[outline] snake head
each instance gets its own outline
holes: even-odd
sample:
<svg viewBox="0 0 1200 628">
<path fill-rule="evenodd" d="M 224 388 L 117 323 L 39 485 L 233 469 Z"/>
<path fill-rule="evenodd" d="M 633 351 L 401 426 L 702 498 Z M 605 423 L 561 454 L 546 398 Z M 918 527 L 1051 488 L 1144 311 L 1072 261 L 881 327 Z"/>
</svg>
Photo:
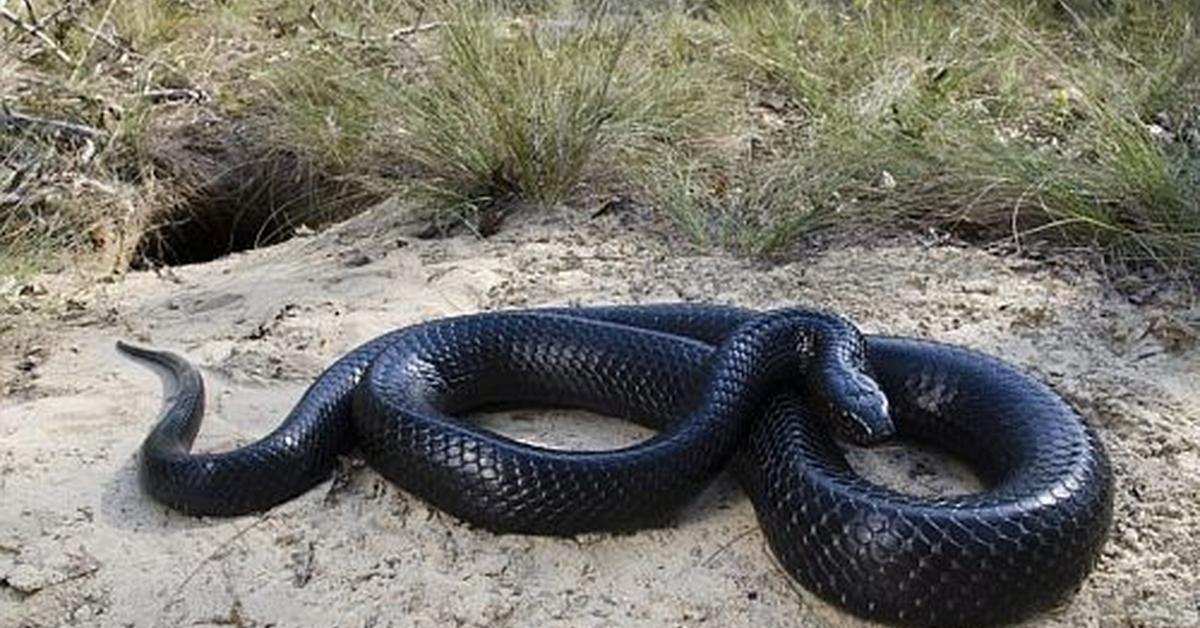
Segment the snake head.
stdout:
<svg viewBox="0 0 1200 628">
<path fill-rule="evenodd" d="M 861 370 L 823 370 L 818 377 L 817 396 L 823 401 L 826 408 L 826 420 L 840 436 L 856 444 L 866 446 L 880 443 L 894 437 L 896 430 L 890 415 L 888 399 L 875 380 Z"/>
<path fill-rule="evenodd" d="M 871 375 L 867 357 L 865 337 L 851 322 L 836 318 L 826 327 L 820 327 L 816 334 L 801 334 L 796 350 L 808 359 L 805 381 L 808 394 L 822 411 L 827 428 L 845 440 L 864 446 L 877 444 L 895 437 L 896 429 L 890 415 L 889 401 L 880 386 Z"/>
</svg>

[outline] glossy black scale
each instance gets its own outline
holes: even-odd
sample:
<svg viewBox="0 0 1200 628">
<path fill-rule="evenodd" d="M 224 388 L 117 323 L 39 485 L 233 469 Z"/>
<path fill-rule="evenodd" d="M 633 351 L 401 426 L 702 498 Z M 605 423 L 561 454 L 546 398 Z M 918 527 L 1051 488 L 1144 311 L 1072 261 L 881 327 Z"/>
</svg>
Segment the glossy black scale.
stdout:
<svg viewBox="0 0 1200 628">
<path fill-rule="evenodd" d="M 812 592 L 861 616 L 908 625 L 971 626 L 1015 621 L 1054 604 L 1078 587 L 1097 559 L 1111 522 L 1112 476 L 1102 445 L 1078 414 L 1046 386 L 1009 364 L 975 352 L 929 341 L 860 335 L 850 323 L 832 314 L 798 309 L 761 313 L 728 307 L 672 304 L 495 312 L 434 321 L 392 332 L 358 347 L 322 374 L 279 427 L 261 440 L 228 453 L 189 453 L 203 414 L 203 383 L 196 369 L 174 354 L 120 345 L 129 354 L 166 366 L 176 382 L 162 416 L 142 447 L 141 479 L 148 494 L 171 507 L 193 514 L 232 515 L 265 510 L 328 478 L 338 455 L 357 445 L 376 470 L 405 489 L 476 525 L 499 532 L 567 535 L 586 531 L 630 529 L 660 524 L 729 464 L 749 494 L 772 549 L 790 574 Z M 498 404 L 577 407 L 634 420 L 659 431 L 644 443 L 609 451 L 558 451 L 527 445 L 452 417 Z M 897 436 L 931 444 L 960 456 L 978 471 L 988 487 L 979 494 L 937 499 L 916 499 L 869 483 L 852 472 L 834 436 L 868 444 Z"/>
</svg>

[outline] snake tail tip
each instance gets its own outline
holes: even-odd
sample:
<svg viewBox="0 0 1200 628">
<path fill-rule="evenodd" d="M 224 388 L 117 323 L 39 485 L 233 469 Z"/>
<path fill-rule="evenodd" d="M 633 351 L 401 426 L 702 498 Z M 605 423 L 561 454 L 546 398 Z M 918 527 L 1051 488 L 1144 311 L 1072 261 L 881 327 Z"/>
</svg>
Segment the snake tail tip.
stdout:
<svg viewBox="0 0 1200 628">
<path fill-rule="evenodd" d="M 136 359 L 148 360 L 152 361 L 161 362 L 163 356 L 163 352 L 137 345 L 119 339 L 114 343 L 118 352 Z"/>
<path fill-rule="evenodd" d="M 117 339 L 115 342 L 115 346 L 118 351 L 126 355 L 137 357 L 149 352 L 150 350 L 141 346 L 127 342 L 121 339 Z"/>
</svg>

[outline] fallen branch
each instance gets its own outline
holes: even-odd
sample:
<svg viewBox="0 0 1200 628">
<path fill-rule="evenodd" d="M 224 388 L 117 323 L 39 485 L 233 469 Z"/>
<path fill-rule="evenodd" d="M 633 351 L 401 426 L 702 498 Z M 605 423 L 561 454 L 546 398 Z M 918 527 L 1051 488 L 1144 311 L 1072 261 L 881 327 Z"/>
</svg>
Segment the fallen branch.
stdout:
<svg viewBox="0 0 1200 628">
<path fill-rule="evenodd" d="M 0 16 L 14 25 L 29 35 L 34 37 L 43 43 L 57 56 L 63 61 L 69 64 L 73 62 L 72 58 L 43 30 L 35 23 L 27 23 L 18 16 L 3 6 L 0 6 Z"/>
<path fill-rule="evenodd" d="M 62 138 L 62 137 L 89 142 L 94 141 L 104 136 L 104 131 L 79 123 L 38 117 L 10 110 L 7 106 L 1 106 L 0 111 L 0 130 L 15 129 L 25 131 L 32 131 L 40 134 Z"/>
</svg>

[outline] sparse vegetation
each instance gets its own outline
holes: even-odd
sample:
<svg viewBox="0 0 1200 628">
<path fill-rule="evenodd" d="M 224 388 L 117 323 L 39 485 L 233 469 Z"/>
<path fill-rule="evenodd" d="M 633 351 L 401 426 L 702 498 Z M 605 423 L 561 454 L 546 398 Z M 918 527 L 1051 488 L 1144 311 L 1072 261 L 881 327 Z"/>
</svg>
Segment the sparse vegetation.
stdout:
<svg viewBox="0 0 1200 628">
<path fill-rule="evenodd" d="M 428 193 L 433 208 L 444 208 L 469 219 L 500 201 L 520 200 L 546 206 L 570 199 L 581 183 L 628 175 L 631 166 L 659 146 L 685 141 L 720 118 L 721 91 L 708 81 L 709 69 L 673 57 L 662 45 L 679 24 L 657 16 L 613 16 L 600 9 L 590 13 L 551 13 L 541 20 L 505 20 L 492 9 L 460 8 L 451 11 L 425 80 L 405 92 L 397 112 L 401 128 L 401 153 L 419 167 L 418 188 Z"/>
<path fill-rule="evenodd" d="M 1200 142 L 1182 137 L 1196 135 L 1197 112 L 1182 105 L 1200 84 L 1199 50 L 1193 17 L 1181 3 L 1124 3 L 1087 16 L 1035 3 L 859 3 L 859 9 L 839 10 L 803 0 L 776 0 L 761 4 L 731 3 L 718 10 L 718 20 L 729 29 L 735 62 L 753 72 L 761 87 L 778 92 L 792 110 L 785 135 L 790 144 L 778 159 L 795 162 L 794 171 L 825 170 L 833 159 L 838 176 L 814 176 L 804 193 L 817 208 L 831 199 L 849 220 L 911 219 L 972 227 L 973 232 L 1052 235 L 1098 243 L 1120 258 L 1194 267 L 1200 254 L 1200 207 L 1194 178 Z"/>
<path fill-rule="evenodd" d="M 263 146 L 241 156 L 289 166 L 233 170 L 243 177 L 308 176 L 286 206 L 269 208 L 273 233 L 335 219 L 380 196 L 401 191 L 421 194 L 433 216 L 488 232 L 509 209 L 571 205 L 595 190 L 624 194 L 653 207 L 695 241 L 752 255 L 776 254 L 810 231 L 856 224 L 936 224 L 973 237 L 1036 239 L 1098 247 L 1114 259 L 1196 271 L 1200 266 L 1200 10 L 1190 3 L 1153 0 L 984 2 L 759 0 L 626 7 L 591 3 L 359 1 L 314 6 L 297 0 L 228 0 L 219 3 L 131 0 L 114 2 L 9 5 L 0 55 L 0 99 L 14 113 L 93 128 L 95 136 L 71 136 L 44 126 L 6 122 L 0 132 L 0 253 L 7 270 L 34 266 L 50 251 L 122 250 L 111 263 L 128 264 L 139 239 L 205 186 L 164 163 L 162 144 L 174 128 L 214 122 L 245 131 Z"/>
</svg>

